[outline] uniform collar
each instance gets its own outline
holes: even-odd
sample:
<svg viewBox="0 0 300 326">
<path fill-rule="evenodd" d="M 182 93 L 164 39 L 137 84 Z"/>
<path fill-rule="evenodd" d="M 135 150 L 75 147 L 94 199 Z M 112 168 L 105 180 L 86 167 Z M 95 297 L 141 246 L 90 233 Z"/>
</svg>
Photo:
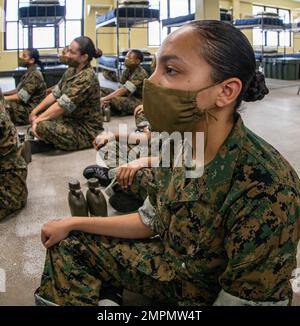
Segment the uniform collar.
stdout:
<svg viewBox="0 0 300 326">
<path fill-rule="evenodd" d="M 29 72 L 36 71 L 37 69 L 37 65 L 35 64 L 33 65 L 28 67 L 27 70 Z"/>
<path fill-rule="evenodd" d="M 247 130 L 239 114 L 236 114 L 236 121 L 229 135 L 221 147 L 214 160 L 205 166 L 204 172 L 202 177 L 190 180 L 186 186 L 185 169 L 175 169 L 174 189 L 169 189 L 172 193 L 169 198 L 175 198 L 172 202 L 194 201 L 200 199 L 206 202 L 218 206 L 218 203 L 223 203 L 224 197 L 230 189 L 233 174 L 247 134 Z"/>
<path fill-rule="evenodd" d="M 128 68 L 125 69 L 129 72 L 127 73 L 131 75 L 135 74 L 135 73 L 140 71 L 141 69 L 141 65 L 139 65 L 132 71 Z"/>
<path fill-rule="evenodd" d="M 71 71 L 70 77 L 67 79 L 72 79 L 78 76 L 87 69 L 91 68 L 91 64 L 89 63 L 87 63 L 83 68 L 82 70 L 77 73 L 76 70 L 76 68 L 72 68 L 72 67 L 69 68 Z"/>
</svg>

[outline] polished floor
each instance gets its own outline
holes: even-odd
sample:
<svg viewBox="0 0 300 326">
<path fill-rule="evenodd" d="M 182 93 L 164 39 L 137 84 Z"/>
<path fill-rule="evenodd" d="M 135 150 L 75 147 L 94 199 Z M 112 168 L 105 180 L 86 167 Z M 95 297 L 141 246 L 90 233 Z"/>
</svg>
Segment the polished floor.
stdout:
<svg viewBox="0 0 300 326">
<path fill-rule="evenodd" d="M 0 305 L 34 305 L 33 292 L 39 283 L 45 255 L 45 251 L 40 241 L 40 231 L 42 224 L 51 219 L 70 215 L 67 202 L 68 189 L 67 185 L 70 178 L 75 177 L 80 180 L 84 191 L 86 190 L 86 183 L 82 175 L 83 168 L 90 164 L 95 164 L 96 153 L 93 149 L 89 150 L 71 153 L 52 152 L 52 153 L 35 155 L 29 167 L 28 183 L 29 193 L 28 203 L 25 209 L 0 223 L 0 271 L 4 269 L 6 276 L 6 293 L 0 293 Z M 300 96 L 296 96 L 300 81 L 290 82 L 267 80 L 271 90 L 270 95 L 260 102 L 245 104 L 242 113 L 246 125 L 273 145 L 289 160 L 300 175 L 300 146 L 298 142 L 300 138 Z M 113 119 L 111 123 L 104 126 L 108 128 L 116 129 L 119 122 L 123 121 L 133 128 L 134 122 L 132 117 Z M 13 80 L 8 79 L 0 79 L 0 86 L 4 91 L 14 87 Z M 141 301 L 132 294 L 126 294 L 125 304 L 138 304 L 145 301 Z M 300 293 L 294 295 L 294 305 L 300 305 Z M 298 265 L 300 268 L 300 257 L 298 253 Z M 111 209 L 109 214 L 115 214 Z"/>
</svg>

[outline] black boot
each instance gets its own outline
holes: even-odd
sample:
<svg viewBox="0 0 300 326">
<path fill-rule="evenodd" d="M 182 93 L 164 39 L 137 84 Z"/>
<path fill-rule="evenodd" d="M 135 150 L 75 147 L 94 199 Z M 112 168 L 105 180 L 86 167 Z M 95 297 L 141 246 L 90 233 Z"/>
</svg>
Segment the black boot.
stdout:
<svg viewBox="0 0 300 326">
<path fill-rule="evenodd" d="M 83 172 L 83 176 L 87 179 L 95 178 L 99 180 L 99 182 L 102 187 L 106 187 L 111 183 L 111 179 L 109 178 L 108 173 L 109 169 L 104 167 L 101 167 L 97 165 L 93 165 L 86 167 Z"/>
<path fill-rule="evenodd" d="M 112 208 L 113 208 L 117 211 L 123 213 L 131 213 L 135 212 L 142 206 L 144 202 L 140 199 L 136 198 L 135 196 L 128 193 L 120 189 L 119 189 L 109 198 L 109 202 Z"/>
</svg>

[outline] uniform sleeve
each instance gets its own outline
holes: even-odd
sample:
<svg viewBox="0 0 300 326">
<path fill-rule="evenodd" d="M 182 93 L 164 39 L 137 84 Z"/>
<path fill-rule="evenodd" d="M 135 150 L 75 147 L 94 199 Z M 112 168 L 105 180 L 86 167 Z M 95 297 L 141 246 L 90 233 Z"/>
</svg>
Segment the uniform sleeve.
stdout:
<svg viewBox="0 0 300 326">
<path fill-rule="evenodd" d="M 126 68 L 123 72 L 120 78 L 120 84 L 123 85 L 125 84 L 128 79 L 128 69 Z"/>
<path fill-rule="evenodd" d="M 65 91 L 62 94 L 57 100 L 58 103 L 66 112 L 71 113 L 75 111 L 79 106 L 82 103 L 87 99 L 89 98 L 90 94 L 90 89 L 92 85 L 92 76 L 81 76 L 81 77 L 74 80 L 71 87 L 70 87 Z"/>
<path fill-rule="evenodd" d="M 134 73 L 130 79 L 125 82 L 124 86 L 132 95 L 137 89 L 137 88 L 142 86 L 145 78 L 147 77 L 142 73 Z"/>
<path fill-rule="evenodd" d="M 150 202 L 149 197 L 147 197 L 142 207 L 140 207 L 138 211 L 141 219 L 142 221 L 145 225 L 153 230 L 154 230 L 154 222 L 156 214 L 156 210 L 155 209 Z"/>
<path fill-rule="evenodd" d="M 148 196 L 145 201 L 142 207 L 140 207 L 139 211 L 138 211 L 141 218 L 142 222 L 152 230 L 154 234 L 159 234 L 162 238 L 166 231 L 167 231 L 162 219 L 160 215 L 159 209 L 157 207 L 156 194 L 157 196 L 157 187 L 155 183 L 149 182 L 147 185 L 147 190 Z"/>
<path fill-rule="evenodd" d="M 0 159 L 6 157 L 6 156 L 17 148 L 17 143 L 16 132 L 15 128 L 8 118 L 6 117 L 6 113 L 2 113 L 0 109 Z"/>
<path fill-rule="evenodd" d="M 40 86 L 41 82 L 41 78 L 36 74 L 29 74 L 25 81 L 22 83 L 22 87 L 19 89 L 17 94 L 22 101 L 23 102 L 27 104 L 31 98 L 32 96 Z"/>
<path fill-rule="evenodd" d="M 274 302 L 287 301 L 289 289 L 289 280 L 295 265 L 296 253 L 299 236 L 299 194 L 293 189 L 289 189 L 283 185 L 278 185 L 277 189 L 262 191 L 261 189 L 253 190 L 236 201 L 229 214 L 226 227 L 227 232 L 224 243 L 228 261 L 228 266 L 219 280 L 223 290 L 218 300 L 232 297 L 243 306 L 247 300 L 249 305 L 263 302 L 272 304 L 272 297 Z"/>
<path fill-rule="evenodd" d="M 59 99 L 62 95 L 61 86 L 66 77 L 66 75 L 68 71 L 69 70 L 67 70 L 62 77 L 58 83 L 58 84 L 55 85 L 52 91 L 53 96 L 57 99 Z"/>
</svg>

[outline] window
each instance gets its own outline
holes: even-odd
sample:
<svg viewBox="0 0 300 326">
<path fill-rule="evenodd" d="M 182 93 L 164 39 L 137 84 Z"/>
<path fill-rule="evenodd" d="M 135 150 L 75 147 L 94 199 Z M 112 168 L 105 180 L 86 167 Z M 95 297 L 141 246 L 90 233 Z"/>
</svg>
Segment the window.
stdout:
<svg viewBox="0 0 300 326">
<path fill-rule="evenodd" d="M 160 18 L 161 20 L 174 17 L 187 15 L 195 12 L 195 0 L 164 0 L 160 2 Z M 148 46 L 160 46 L 161 41 L 166 38 L 171 29 L 167 28 L 162 28 L 161 23 L 159 22 L 152 22 L 148 24 Z M 157 0 L 150 0 L 150 3 L 154 8 L 157 7 Z M 176 29 L 172 28 L 172 31 Z"/>
<path fill-rule="evenodd" d="M 12 50 L 21 49 L 29 47 L 39 48 L 37 49 L 63 47 L 71 42 L 75 37 L 83 35 L 83 16 L 84 0 L 60 0 L 61 5 L 66 5 L 66 15 L 65 20 L 61 23 L 57 29 L 53 25 L 39 26 L 40 27 L 34 26 L 31 28 L 23 27 L 22 23 L 18 23 L 18 3 L 20 3 L 20 7 L 28 6 L 30 1 L 28 0 L 5 0 L 5 44 L 4 46 L 5 50 Z M 18 42 L 18 37 L 19 35 L 19 45 Z"/>
<path fill-rule="evenodd" d="M 267 46 L 278 47 L 291 46 L 291 32 L 285 31 L 262 31 L 258 29 L 253 29 L 253 45 L 256 46 L 263 46 L 261 45 Z M 258 6 L 254 5 L 253 8 L 253 15 L 257 15 L 258 13 L 265 12 L 269 12 L 278 14 L 283 21 L 285 25 L 291 22 L 291 15 L 290 10 L 283 9 L 271 7 L 262 6 Z"/>
</svg>

